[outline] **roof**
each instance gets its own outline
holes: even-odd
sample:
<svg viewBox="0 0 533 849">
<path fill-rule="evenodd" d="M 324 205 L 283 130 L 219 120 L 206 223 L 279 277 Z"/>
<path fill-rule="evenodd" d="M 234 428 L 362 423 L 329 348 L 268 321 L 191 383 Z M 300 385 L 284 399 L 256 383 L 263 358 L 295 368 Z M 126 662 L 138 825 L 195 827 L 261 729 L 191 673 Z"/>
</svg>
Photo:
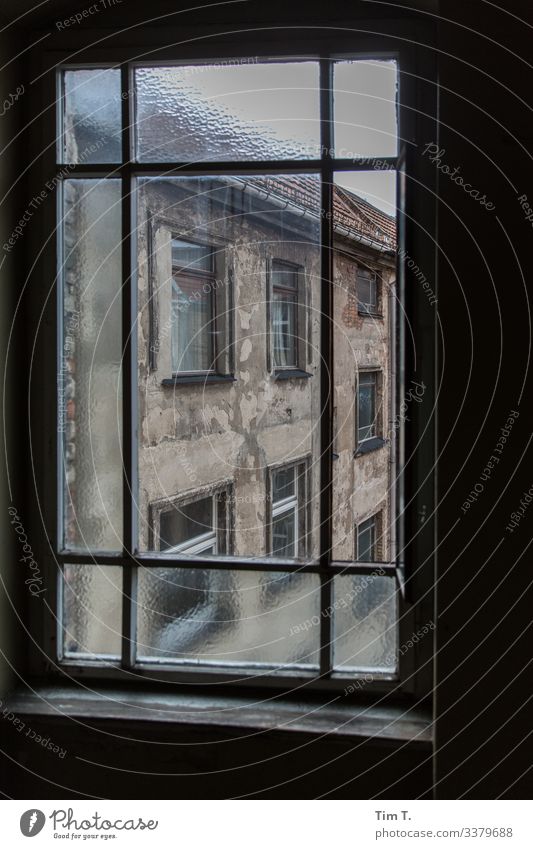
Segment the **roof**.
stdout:
<svg viewBox="0 0 533 849">
<path fill-rule="evenodd" d="M 396 246 L 396 221 L 394 216 L 390 216 L 350 190 L 334 185 L 333 196 L 334 227 L 339 232 L 344 232 L 348 237 L 368 239 L 385 249 L 394 250 Z M 320 216 L 321 205 L 320 184 L 318 178 L 305 175 L 288 175 L 283 177 L 275 176 L 240 178 L 240 182 L 246 185 L 251 185 L 259 190 L 279 199 L 288 201 L 313 215 Z"/>
</svg>

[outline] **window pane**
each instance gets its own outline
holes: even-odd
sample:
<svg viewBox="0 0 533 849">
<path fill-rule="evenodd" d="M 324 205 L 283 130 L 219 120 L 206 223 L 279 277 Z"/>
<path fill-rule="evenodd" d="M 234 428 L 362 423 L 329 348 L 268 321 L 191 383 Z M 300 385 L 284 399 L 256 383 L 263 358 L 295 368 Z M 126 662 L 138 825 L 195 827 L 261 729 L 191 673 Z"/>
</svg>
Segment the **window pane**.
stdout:
<svg viewBox="0 0 533 849">
<path fill-rule="evenodd" d="M 272 525 L 272 555 L 281 558 L 285 557 L 290 558 L 296 556 L 296 541 L 295 537 L 296 525 L 296 517 L 294 508 L 273 518 Z"/>
<path fill-rule="evenodd" d="M 377 306 L 377 299 L 376 278 L 374 273 L 368 271 L 359 269 L 357 273 L 357 293 L 359 306 L 371 310 L 375 310 Z"/>
<path fill-rule="evenodd" d="M 137 109 L 137 157 L 142 161 L 250 160 L 296 158 L 313 158 L 319 155 L 319 97 L 318 64 L 314 62 L 288 63 L 263 63 L 235 61 L 226 65 L 207 65 L 139 68 L 134 72 Z"/>
<path fill-rule="evenodd" d="M 122 607 L 122 568 L 113 566 L 65 565 L 63 572 L 63 650 L 66 657 L 75 657 L 80 655 L 120 657 L 121 653 Z"/>
<path fill-rule="evenodd" d="M 281 469 L 272 473 L 272 500 L 274 504 L 279 501 L 295 495 L 295 467 Z"/>
<path fill-rule="evenodd" d="M 272 318 L 273 355 L 275 367 L 281 367 L 296 366 L 297 362 L 296 357 L 297 336 L 296 331 L 296 313 L 297 305 L 292 295 L 274 290 L 271 307 Z"/>
<path fill-rule="evenodd" d="M 298 281 L 298 270 L 292 266 L 276 261 L 272 262 L 272 283 L 273 287 L 281 287 L 293 289 L 297 289 Z"/>
<path fill-rule="evenodd" d="M 211 282 L 210 277 L 202 279 L 187 277 L 182 274 L 175 273 L 173 278 L 172 301 L 172 373 L 199 371 L 207 372 L 213 368 L 212 337 L 214 330 L 213 324 Z"/>
<path fill-rule="evenodd" d="M 393 674 L 396 670 L 398 645 L 397 636 L 397 589 L 395 579 L 379 576 L 376 568 L 376 573 L 366 576 L 355 575 L 334 577 L 334 668 L 338 670 L 379 671 Z"/>
<path fill-rule="evenodd" d="M 376 387 L 375 378 L 364 375 L 359 377 L 358 402 L 358 420 L 359 440 L 361 441 L 370 438 L 375 435 L 376 431 L 375 421 L 376 413 Z"/>
<path fill-rule="evenodd" d="M 271 469 L 305 461 L 309 465 L 308 509 L 302 511 L 309 523 L 306 552 L 316 558 L 319 532 L 320 380 L 320 185 L 316 175 L 251 176 L 142 178 L 137 182 L 138 244 L 139 480 L 138 518 L 140 550 L 157 549 L 158 532 L 151 517 L 180 499 L 206 498 L 211 492 L 232 489 L 227 499 L 227 553 L 236 556 L 266 556 L 271 550 Z M 308 377 L 276 379 L 272 362 L 271 273 L 274 259 L 301 270 L 302 296 L 297 320 L 302 338 L 302 365 Z M 177 271 L 176 250 L 183 247 L 182 260 L 198 261 L 188 245 L 211 246 L 213 259 L 210 277 L 204 270 Z M 212 318 L 208 337 L 196 329 L 209 323 L 203 306 L 211 296 Z M 288 320 L 292 307 L 283 301 L 281 316 Z M 209 357 L 199 347 L 209 339 Z M 290 344 L 285 362 L 294 362 Z M 210 367 L 209 376 L 193 372 Z"/>
<path fill-rule="evenodd" d="M 177 239 L 172 239 L 172 260 L 173 264 L 178 270 L 191 271 L 200 271 L 211 272 L 213 263 L 212 249 L 206 246 L 192 243 Z"/>
<path fill-rule="evenodd" d="M 139 570 L 138 619 L 138 658 L 206 665 L 249 666 L 276 668 L 316 668 L 318 664 L 319 642 L 319 579 L 313 575 L 215 570 L 159 568 Z"/>
<path fill-rule="evenodd" d="M 120 71 L 116 69 L 97 68 L 99 69 L 67 70 L 63 73 L 64 100 L 62 154 L 62 161 L 76 164 L 93 163 L 117 163 L 121 161 L 121 88 Z"/>
<path fill-rule="evenodd" d="M 62 435 L 64 547 L 72 549 L 117 550 L 122 549 L 122 529 L 121 362 L 121 182 L 113 180 L 68 180 L 64 182 L 63 206 L 63 349 L 58 374 L 59 414 L 58 428 Z"/>
<path fill-rule="evenodd" d="M 214 526 L 213 505 L 213 498 L 209 497 L 186 505 L 177 505 L 161 514 L 160 525 L 160 546 L 161 550 L 189 541 L 193 538 L 213 531 Z"/>
<path fill-rule="evenodd" d="M 361 562 L 372 562 L 376 560 L 376 553 L 375 549 L 376 537 L 376 520 L 372 518 L 360 524 L 357 528 L 357 560 Z"/>
<path fill-rule="evenodd" d="M 395 172 L 376 171 L 336 174 L 334 184 L 334 255 L 333 306 L 334 322 L 333 405 L 336 411 L 333 456 L 333 556 L 335 560 L 352 562 L 357 548 L 356 530 L 359 520 L 383 511 L 383 528 L 379 548 L 379 561 L 392 559 L 391 514 L 394 501 L 392 494 L 395 477 L 392 448 L 393 394 L 394 357 L 397 346 L 393 320 L 396 303 L 396 225 Z M 360 314 L 361 290 L 371 301 L 374 268 L 379 276 L 382 293 L 379 319 L 368 319 Z M 365 443 L 366 453 L 359 453 L 360 442 L 375 436 L 383 437 L 383 442 Z M 377 399 L 371 384 L 379 374 Z"/>
<path fill-rule="evenodd" d="M 337 157 L 350 159 L 359 156 L 395 156 L 397 152 L 397 111 L 396 104 L 397 82 L 397 67 L 394 61 L 365 60 L 339 62 L 334 65 L 334 121 L 335 149 Z"/>
</svg>

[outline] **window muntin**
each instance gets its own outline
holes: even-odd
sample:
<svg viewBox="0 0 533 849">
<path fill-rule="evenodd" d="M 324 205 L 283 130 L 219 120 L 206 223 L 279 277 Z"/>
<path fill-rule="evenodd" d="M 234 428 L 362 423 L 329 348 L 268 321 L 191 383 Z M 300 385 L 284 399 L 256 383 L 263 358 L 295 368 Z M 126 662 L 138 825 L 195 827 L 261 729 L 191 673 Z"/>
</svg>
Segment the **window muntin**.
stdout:
<svg viewBox="0 0 533 849">
<path fill-rule="evenodd" d="M 331 645 L 329 644 L 327 635 L 330 628 L 329 622 L 324 625 L 321 622 L 319 630 L 320 632 L 320 637 L 319 637 L 322 650 L 320 665 L 321 671 L 328 666 L 326 659 L 326 654 L 323 647 Z M 329 215 L 331 220 L 332 214 L 332 210 L 328 208 L 327 193 L 323 193 L 322 200 L 325 201 L 325 207 L 320 214 L 320 219 L 318 220 L 324 219 L 328 220 L 327 217 Z M 137 651 L 134 650 L 132 655 L 129 657 L 133 657 L 133 661 L 130 660 L 129 662 L 134 664 L 147 655 L 141 650 L 140 641 L 137 645 Z M 322 302 L 324 305 L 324 294 L 327 290 L 324 279 L 324 270 L 326 266 L 326 262 L 324 258 L 327 254 L 325 251 L 322 255 Z M 130 591 L 130 582 L 128 576 L 131 576 L 131 572 L 135 567 L 130 564 L 128 564 L 125 570 L 126 576 L 125 582 L 126 592 Z M 126 526 L 126 537 L 128 541 L 127 546 L 133 550 L 135 549 L 135 539 Z M 308 270 L 307 263 L 303 262 L 304 263 L 296 263 L 306 267 L 306 274 L 311 280 L 320 275 L 321 274 L 317 275 L 315 270 L 313 269 Z M 142 575 L 143 571 L 151 572 L 155 575 L 155 571 L 151 571 L 157 568 L 154 561 L 152 561 L 148 558 L 147 562 L 148 568 L 145 570 L 141 570 L 140 574 Z M 283 233 L 285 230 L 287 215 L 282 213 L 278 212 L 278 216 L 282 219 L 282 225 Z M 123 649 L 125 649 L 126 644 L 131 645 L 132 641 L 131 637 L 125 636 L 123 640 Z M 124 170 L 130 172 L 135 170 L 135 166 L 131 166 L 131 164 L 127 164 Z M 235 278 L 238 282 L 239 279 L 238 269 L 238 265 L 234 266 Z M 313 349 L 313 340 L 308 338 L 307 343 L 310 351 Z M 202 227 L 205 236 L 208 229 L 206 225 L 206 220 L 204 220 Z M 129 193 L 131 190 L 131 185 L 129 185 L 129 178 L 128 181 L 128 185 L 127 194 L 125 190 L 125 196 L 129 197 Z M 310 568 L 318 568 L 317 561 L 313 565 L 313 560 L 310 565 Z M 248 658 L 247 663 L 254 665 L 254 659 L 252 655 L 252 659 Z M 128 665 L 125 659 L 124 650 L 123 653 L 123 663 Z M 328 88 L 330 103 L 331 101 L 331 96 L 332 92 Z M 330 152 L 326 155 L 329 157 L 331 156 L 331 148 L 326 149 Z M 334 574 L 335 565 L 331 563 L 332 567 L 332 574 Z M 266 183 L 271 179 L 268 177 L 263 178 Z M 389 580 L 390 580 L 391 584 L 394 584 L 394 579 L 392 576 Z M 338 621 L 335 624 L 335 633 L 337 632 Z M 243 562 L 243 568 L 246 572 L 246 564 L 247 563 Z M 128 268 L 124 268 L 124 274 L 127 275 Z M 335 577 L 334 583 L 337 584 L 339 579 Z M 326 392 L 326 388 L 322 386 L 322 392 Z M 322 126 L 323 128 L 325 123 L 324 118 L 322 122 Z M 233 197 L 239 194 L 234 192 L 233 192 Z M 329 64 L 324 60 L 323 65 Z M 308 326 L 312 326 L 312 322 L 310 321 Z M 219 663 L 221 659 L 219 659 L 214 662 Z M 391 576 L 395 573 L 392 569 Z M 321 168 L 317 168 L 317 172 L 321 170 Z M 288 665 L 290 669 L 291 661 L 290 661 Z M 231 167 L 225 174 L 230 172 Z M 247 182 L 252 182 L 251 180 L 247 179 Z M 338 615 L 337 617 L 333 617 L 333 619 L 338 619 Z M 135 642 L 133 639 L 133 646 L 135 646 Z M 326 558 L 328 557 L 328 553 L 325 554 Z M 323 594 L 322 599 L 324 600 L 325 596 Z M 369 167 L 371 167 L 371 163 L 369 161 Z M 288 164 L 290 165 L 290 160 L 288 160 Z M 326 306 L 326 315 L 328 311 Z M 312 315 L 312 309 L 309 314 Z M 321 150 L 324 146 L 322 143 Z M 193 238 L 197 235 L 194 233 Z M 381 671 L 378 669 L 377 674 Z M 135 176 L 134 172 L 131 176 Z M 331 557 L 331 553 L 329 553 L 329 557 Z M 314 460 L 311 464 L 314 465 Z M 385 565 L 390 566 L 390 563 Z M 198 183 L 198 178 L 195 178 L 197 181 Z M 295 240 L 296 243 L 299 240 Z M 326 366 L 326 372 L 327 370 L 327 364 Z M 327 320 L 330 321 L 329 317 Z M 171 569 L 170 565 L 168 568 Z M 324 175 L 322 175 L 323 180 Z M 171 276 L 169 274 L 169 279 Z M 309 217 L 307 220 L 309 221 Z M 150 338 L 149 336 L 146 338 Z M 176 571 L 180 571 L 179 569 Z M 130 366 L 131 369 L 131 363 Z"/>
<path fill-rule="evenodd" d="M 377 392 L 378 388 L 378 372 L 373 371 L 359 373 L 358 386 L 358 442 L 362 443 L 379 435 L 378 430 L 377 414 L 378 406 Z"/>
<path fill-rule="evenodd" d="M 271 270 L 272 301 L 271 306 L 271 330 L 274 368 L 284 368 L 297 367 L 298 361 L 298 270 L 295 266 L 280 260 L 273 260 Z"/>
</svg>

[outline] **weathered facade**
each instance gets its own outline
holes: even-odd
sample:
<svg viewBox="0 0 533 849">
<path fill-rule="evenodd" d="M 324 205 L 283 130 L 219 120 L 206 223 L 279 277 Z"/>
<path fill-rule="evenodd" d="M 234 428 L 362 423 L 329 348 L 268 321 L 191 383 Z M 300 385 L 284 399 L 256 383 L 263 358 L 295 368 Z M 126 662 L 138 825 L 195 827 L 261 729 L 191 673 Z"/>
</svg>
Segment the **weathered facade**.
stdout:
<svg viewBox="0 0 533 849">
<path fill-rule="evenodd" d="M 177 505 L 217 487 L 229 491 L 228 521 L 231 529 L 226 550 L 236 555 L 250 556 L 272 554 L 269 530 L 271 523 L 270 471 L 294 463 L 305 465 L 305 544 L 298 553 L 310 557 L 317 555 L 319 519 L 320 397 L 320 216 L 317 187 L 312 178 L 228 180 L 146 180 L 139 191 L 139 384 L 140 388 L 139 459 L 141 548 L 159 548 L 159 514 L 167 501 Z M 390 427 L 391 385 L 390 302 L 394 294 L 394 231 L 391 221 L 360 199 L 336 189 L 337 231 L 334 280 L 334 378 L 336 439 L 334 446 L 334 557 L 347 560 L 355 559 L 355 525 L 374 515 L 380 515 L 380 559 L 390 556 Z M 216 248 L 216 269 L 213 293 L 221 318 L 217 326 L 216 372 L 229 380 L 215 383 L 203 374 L 193 383 L 171 373 L 172 239 L 176 237 Z M 298 297 L 298 368 L 277 370 L 272 358 L 271 265 L 279 260 L 297 265 L 301 279 Z M 357 437 L 357 384 L 359 372 L 371 369 L 378 375 L 376 419 L 379 437 L 372 452 L 359 453 Z M 361 309 L 357 289 L 358 267 L 377 271 L 377 303 L 372 315 Z"/>
</svg>

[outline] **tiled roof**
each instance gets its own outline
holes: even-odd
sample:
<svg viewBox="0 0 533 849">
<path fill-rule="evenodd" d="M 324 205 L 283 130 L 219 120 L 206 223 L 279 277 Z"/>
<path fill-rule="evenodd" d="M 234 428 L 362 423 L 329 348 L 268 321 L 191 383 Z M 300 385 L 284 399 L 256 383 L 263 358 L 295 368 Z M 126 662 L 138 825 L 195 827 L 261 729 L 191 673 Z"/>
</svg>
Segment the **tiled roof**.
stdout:
<svg viewBox="0 0 533 849">
<path fill-rule="evenodd" d="M 387 249 L 394 250 L 396 246 L 396 222 L 394 217 L 388 215 L 353 192 L 335 185 L 333 195 L 334 226 L 341 231 L 346 230 L 348 235 L 356 238 L 361 236 L 374 242 Z M 273 176 L 240 178 L 244 184 L 249 184 L 263 192 L 267 192 L 279 199 L 289 201 L 313 214 L 320 215 L 321 203 L 319 179 L 304 175 L 291 175 L 286 177 Z"/>
</svg>

